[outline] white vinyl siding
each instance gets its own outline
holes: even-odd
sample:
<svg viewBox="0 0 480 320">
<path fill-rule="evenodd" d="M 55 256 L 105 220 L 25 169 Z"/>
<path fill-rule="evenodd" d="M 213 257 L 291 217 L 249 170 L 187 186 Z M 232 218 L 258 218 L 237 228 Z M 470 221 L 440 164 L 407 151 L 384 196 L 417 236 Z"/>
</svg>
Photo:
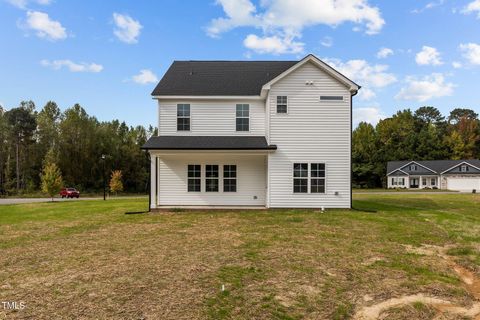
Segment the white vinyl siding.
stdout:
<svg viewBox="0 0 480 320">
<path fill-rule="evenodd" d="M 219 153 L 182 153 L 184 154 L 158 155 L 158 206 L 265 206 L 266 192 L 266 155 L 250 155 Z M 193 163 L 191 159 L 196 159 L 194 164 L 201 165 L 201 180 L 202 188 L 200 192 L 188 192 L 187 183 L 188 185 L 188 165 Z M 206 192 L 206 165 L 218 165 L 218 171 L 219 175 L 218 182 L 219 187 L 218 192 Z M 236 165 L 236 192 L 224 192 L 224 172 L 223 165 Z"/>
<path fill-rule="evenodd" d="M 307 207 L 346 208 L 350 207 L 350 188 L 351 182 L 350 171 L 351 107 L 349 98 L 342 101 L 320 101 L 320 96 L 339 96 L 350 97 L 350 92 L 346 87 L 311 63 L 307 63 L 276 83 L 272 85 L 269 95 L 269 122 L 270 126 L 268 135 L 270 144 L 276 144 L 279 149 L 269 155 L 269 207 Z M 292 167 L 294 163 L 324 163 L 328 171 L 325 179 L 326 193 L 294 193 L 292 189 Z M 288 117 L 277 114 L 277 96 L 288 96 Z M 305 85 L 306 81 L 313 81 L 313 85 Z"/>
<path fill-rule="evenodd" d="M 187 102 L 190 106 L 190 131 L 177 131 L 177 104 L 183 104 L 186 102 L 178 101 L 159 101 L 159 135 L 169 136 L 174 135 L 212 136 L 241 135 L 265 136 L 265 102 L 261 100 L 254 100 L 246 102 L 231 100 L 219 100 L 199 100 Z M 236 131 L 236 104 L 249 104 L 249 131 Z"/>
</svg>

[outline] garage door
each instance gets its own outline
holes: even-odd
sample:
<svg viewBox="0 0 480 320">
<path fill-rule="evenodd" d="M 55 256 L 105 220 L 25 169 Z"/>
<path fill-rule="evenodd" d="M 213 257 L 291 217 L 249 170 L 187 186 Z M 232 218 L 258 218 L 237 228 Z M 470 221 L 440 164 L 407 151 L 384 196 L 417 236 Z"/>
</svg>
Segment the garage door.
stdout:
<svg viewBox="0 0 480 320">
<path fill-rule="evenodd" d="M 480 192 L 480 178 L 470 178 L 464 177 L 466 178 L 447 178 L 447 189 L 451 190 L 462 191 L 467 191 L 471 192 L 474 188 L 475 189 Z"/>
</svg>

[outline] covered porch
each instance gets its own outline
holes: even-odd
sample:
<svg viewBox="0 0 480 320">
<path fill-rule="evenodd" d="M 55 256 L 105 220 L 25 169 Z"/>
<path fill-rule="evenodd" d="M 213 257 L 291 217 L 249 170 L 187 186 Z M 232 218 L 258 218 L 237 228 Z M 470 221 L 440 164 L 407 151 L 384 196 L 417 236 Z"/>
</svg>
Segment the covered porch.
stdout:
<svg viewBox="0 0 480 320">
<path fill-rule="evenodd" d="M 265 137 L 217 137 L 165 136 L 151 138 L 143 148 L 149 151 L 151 162 L 151 183 L 150 204 L 151 208 L 167 208 L 171 207 L 184 208 L 263 208 L 267 207 L 268 183 L 268 154 L 275 151 L 277 147 L 267 145 Z"/>
</svg>

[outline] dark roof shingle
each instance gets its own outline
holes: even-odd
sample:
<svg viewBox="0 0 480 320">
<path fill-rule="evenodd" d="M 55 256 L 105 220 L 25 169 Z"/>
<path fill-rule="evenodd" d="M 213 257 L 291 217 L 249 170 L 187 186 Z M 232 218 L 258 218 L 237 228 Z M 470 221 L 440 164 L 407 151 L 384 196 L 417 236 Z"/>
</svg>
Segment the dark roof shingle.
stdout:
<svg viewBox="0 0 480 320">
<path fill-rule="evenodd" d="M 262 86 L 282 73 L 297 63 L 299 61 L 174 61 L 165 74 L 152 93 L 153 96 L 178 95 L 191 96 L 206 96 L 210 95 L 217 96 L 237 96 L 260 95 Z"/>
<path fill-rule="evenodd" d="M 436 173 L 440 173 L 453 167 L 463 162 L 466 162 L 476 167 L 480 167 L 480 160 L 476 159 L 471 160 L 435 160 L 419 161 L 415 161 L 415 162 L 432 170 L 436 172 Z M 403 161 L 391 161 L 387 163 L 387 174 L 397 169 L 398 169 L 413 161 L 409 160 Z"/>
<path fill-rule="evenodd" d="M 142 149 L 153 150 L 274 150 L 278 147 L 274 145 L 268 145 L 265 137 L 261 136 L 153 136 L 142 147 Z"/>
</svg>

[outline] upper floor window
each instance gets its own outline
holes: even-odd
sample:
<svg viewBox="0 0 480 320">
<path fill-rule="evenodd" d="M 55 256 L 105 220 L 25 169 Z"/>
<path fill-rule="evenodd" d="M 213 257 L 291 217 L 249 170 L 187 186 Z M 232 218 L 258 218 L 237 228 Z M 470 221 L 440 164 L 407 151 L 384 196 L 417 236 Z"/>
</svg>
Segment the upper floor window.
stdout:
<svg viewBox="0 0 480 320">
<path fill-rule="evenodd" d="M 236 131 L 249 131 L 249 105 L 247 104 L 237 104 L 236 107 Z"/>
<path fill-rule="evenodd" d="M 286 114 L 288 110 L 287 103 L 287 96 L 277 96 L 277 113 L 279 113 Z"/>
<path fill-rule="evenodd" d="M 460 168 L 460 172 L 467 172 L 469 171 L 469 167 L 466 165 L 462 165 Z"/>
<path fill-rule="evenodd" d="M 413 164 L 409 166 L 409 170 L 412 171 L 417 171 L 417 165 Z"/>
<path fill-rule="evenodd" d="M 177 131 L 190 131 L 190 104 L 178 104 L 177 107 Z"/>
<path fill-rule="evenodd" d="M 320 101 L 343 101 L 344 99 L 344 97 L 342 96 L 320 96 Z"/>
</svg>

